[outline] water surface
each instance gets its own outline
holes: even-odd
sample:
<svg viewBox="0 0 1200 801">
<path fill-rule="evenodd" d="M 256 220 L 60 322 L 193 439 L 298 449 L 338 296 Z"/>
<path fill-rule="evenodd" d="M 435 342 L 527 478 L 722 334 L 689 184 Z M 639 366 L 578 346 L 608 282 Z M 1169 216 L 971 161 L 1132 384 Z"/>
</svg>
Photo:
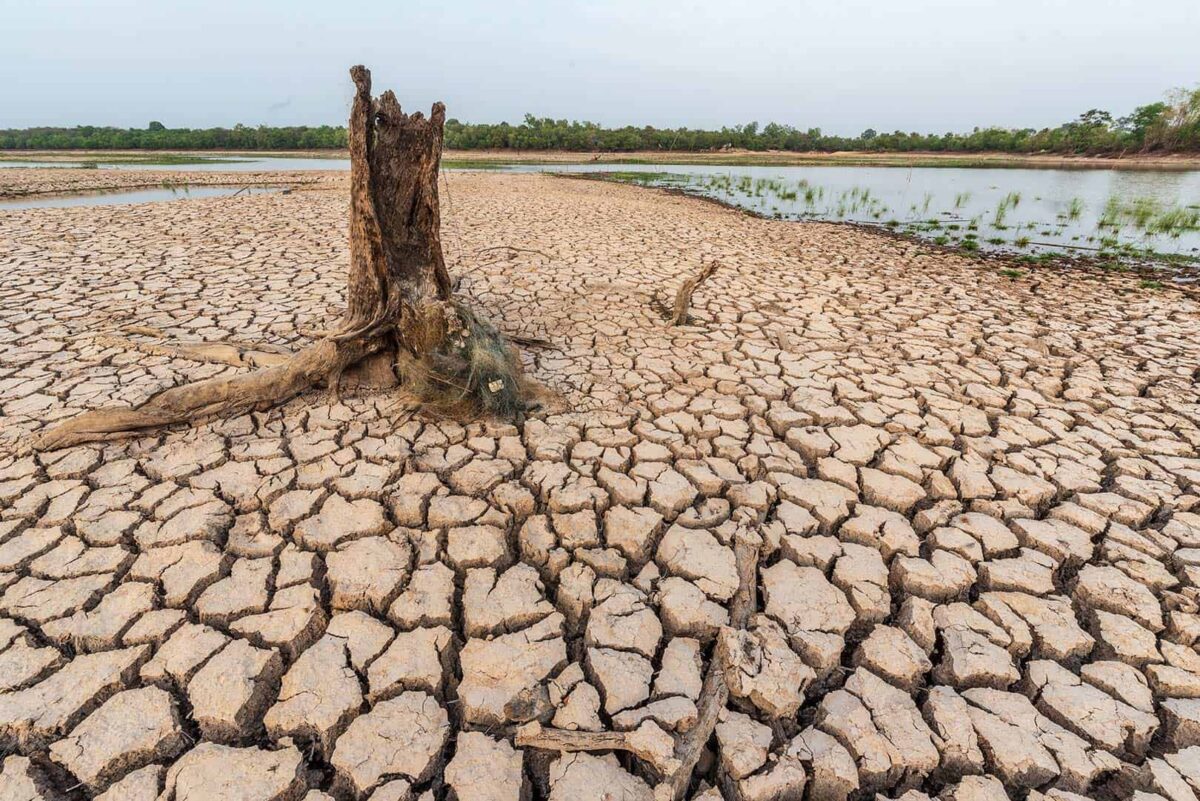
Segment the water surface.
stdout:
<svg viewBox="0 0 1200 801">
<path fill-rule="evenodd" d="M 223 186 L 197 186 L 193 187 L 153 188 L 96 192 L 74 193 L 67 195 L 0 199 L 0 211 L 19 209 L 117 205 L 223 196 L 258 194 L 280 191 L 280 188 Z"/>
<path fill-rule="evenodd" d="M 973 250 L 996 250 L 1026 254 L 1061 253 L 1145 258 L 1152 251 L 1154 260 L 1200 259 L 1200 171 L 846 166 L 742 166 L 592 163 L 578 164 L 523 164 L 500 166 L 509 172 L 611 173 L 620 180 L 670 187 L 720 200 L 766 216 L 792 220 L 842 221 L 878 226 Z M 100 169 L 227 172 L 275 172 L 349 169 L 349 159 L 230 155 L 195 164 L 98 163 Z M 19 201 L 25 207 L 98 204 L 95 199 L 59 198 Z M 1 167 L 52 166 L 66 168 L 80 165 L 63 162 L 0 162 Z M 191 189 L 192 196 L 230 193 L 226 188 Z M 137 202 L 170 198 L 155 194 L 106 202 Z"/>
<path fill-rule="evenodd" d="M 507 169 L 520 172 L 608 173 L 619 180 L 668 187 L 718 199 L 769 217 L 865 223 L 911 233 L 944 244 L 957 244 L 973 249 L 1035 253 L 1049 251 L 1082 254 L 1154 252 L 1160 256 L 1200 257 L 1200 171 L 1159 171 L 925 167 L 636 165 L 585 164 L 577 165 L 515 165 Z"/>
<path fill-rule="evenodd" d="M 203 161 L 192 163 L 113 162 L 88 160 L 84 162 L 60 161 L 0 161 L 0 168 L 58 168 L 69 169 L 90 168 L 93 163 L 96 169 L 111 169 L 153 171 L 244 172 L 334 170 L 349 170 L 350 162 L 348 158 L 256 157 L 229 156 L 208 158 Z"/>
</svg>

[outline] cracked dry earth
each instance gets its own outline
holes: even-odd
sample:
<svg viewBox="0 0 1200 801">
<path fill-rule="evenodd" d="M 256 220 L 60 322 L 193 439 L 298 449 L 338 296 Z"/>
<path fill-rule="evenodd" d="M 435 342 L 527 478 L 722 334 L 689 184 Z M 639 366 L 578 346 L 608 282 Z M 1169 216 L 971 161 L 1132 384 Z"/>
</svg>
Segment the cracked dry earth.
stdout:
<svg viewBox="0 0 1200 801">
<path fill-rule="evenodd" d="M 713 658 L 725 661 L 729 695 L 688 796 L 694 799 L 1091 798 L 1195 800 L 1200 789 L 1200 407 L 1197 403 L 1200 321 L 1192 299 L 1052 270 L 1011 282 L 980 262 L 841 227 L 756 220 L 705 202 L 629 187 L 534 176 L 452 174 L 442 186 L 446 251 L 469 301 L 505 330 L 550 340 L 522 354 L 530 374 L 560 398 L 520 427 L 422 419 L 391 394 L 348 394 L 338 406 L 317 391 L 270 411 L 125 441 L 30 455 L 24 443 L 45 425 L 107 402 L 136 402 L 166 385 L 246 368 L 157 352 L 153 328 L 170 340 L 237 340 L 293 349 L 338 311 L 347 262 L 345 177 L 294 194 L 2 213 L 0 220 L 0 661 L 0 799 L 343 799 L 638 801 L 650 799 L 673 740 L 695 727 L 703 674 Z M 516 745 L 519 725 L 586 731 L 637 731 L 640 750 L 565 754 Z M 756 612 L 745 631 L 728 626 L 738 579 L 732 539 L 746 525 L 762 538 Z M 669 329 L 651 304 L 712 258 L 723 267 L 695 296 L 695 325 Z"/>
<path fill-rule="evenodd" d="M 4 168 L 0 176 L 0 199 L 13 199 L 22 197 L 55 194 L 95 193 L 125 189 L 167 187 L 237 185 L 265 186 L 274 185 L 301 185 L 337 180 L 336 173 L 313 173 L 309 174 L 272 172 L 234 173 L 217 171 L 182 173 L 165 170 L 82 169 L 74 168 Z"/>
</svg>

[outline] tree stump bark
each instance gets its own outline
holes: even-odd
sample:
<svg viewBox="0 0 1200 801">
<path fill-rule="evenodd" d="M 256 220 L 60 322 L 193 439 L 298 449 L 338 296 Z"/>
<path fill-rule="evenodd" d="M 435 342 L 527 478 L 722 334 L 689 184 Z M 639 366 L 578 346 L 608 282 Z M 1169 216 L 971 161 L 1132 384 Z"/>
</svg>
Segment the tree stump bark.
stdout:
<svg viewBox="0 0 1200 801">
<path fill-rule="evenodd" d="M 350 69 L 357 90 L 348 126 L 351 169 L 350 265 L 346 313 L 338 340 L 373 336 L 389 328 L 398 328 L 405 345 L 415 353 L 425 352 L 440 342 L 451 284 L 442 255 L 437 185 L 445 114 L 443 103 L 434 103 L 428 120 L 419 113 L 405 115 L 390 89 L 376 100 L 371 97 L 371 73 L 363 66 Z M 442 324 L 429 330 L 426 318 L 440 318 Z M 423 346 L 425 336 L 433 336 L 436 341 Z"/>
<path fill-rule="evenodd" d="M 524 412 L 523 387 L 517 357 L 497 331 L 452 297 L 452 284 L 442 254 L 437 184 L 446 109 L 436 102 L 428 119 L 420 113 L 404 114 L 391 90 L 373 100 L 369 70 L 359 65 L 350 70 L 356 91 L 348 128 L 351 163 L 350 263 L 345 312 L 338 328 L 279 365 L 230 378 L 217 378 L 164 390 L 137 407 L 111 407 L 88 412 L 43 432 L 34 443 L 36 449 L 49 450 L 97 440 L 133 435 L 157 427 L 260 409 L 286 401 L 318 384 L 328 384 L 336 394 L 342 372 L 367 357 L 383 352 L 390 356 L 397 374 L 417 401 L 446 411 L 483 413 L 511 418 Z"/>
</svg>

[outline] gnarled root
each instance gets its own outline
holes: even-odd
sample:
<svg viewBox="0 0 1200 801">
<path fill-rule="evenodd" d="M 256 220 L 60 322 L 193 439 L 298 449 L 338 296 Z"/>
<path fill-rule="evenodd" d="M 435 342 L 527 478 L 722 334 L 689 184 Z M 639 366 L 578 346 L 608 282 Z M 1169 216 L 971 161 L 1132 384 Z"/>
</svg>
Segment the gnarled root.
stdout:
<svg viewBox="0 0 1200 801">
<path fill-rule="evenodd" d="M 54 450 L 87 442 L 135 435 L 148 429 L 225 415 L 232 415 L 283 402 L 336 374 L 379 347 L 378 343 L 339 342 L 327 338 L 299 352 L 284 364 L 232 377 L 219 377 L 164 390 L 137 407 L 109 407 L 87 412 L 42 433 L 32 445 L 38 450 Z"/>
<path fill-rule="evenodd" d="M 456 417 L 480 414 L 508 420 L 518 419 L 525 412 L 531 387 L 521 372 L 519 359 L 507 341 L 495 328 L 461 304 L 438 302 L 411 316 L 405 336 L 397 338 L 395 329 L 368 339 L 327 337 L 287 358 L 282 364 L 231 377 L 214 378 L 162 391 L 136 407 L 118 406 L 88 412 L 45 431 L 32 443 L 35 450 L 52 450 L 89 442 L 136 435 L 157 427 L 233 415 L 282 403 L 319 384 L 328 385 L 332 402 L 337 402 L 341 377 L 355 375 L 354 385 L 393 386 L 398 371 L 408 394 L 432 412 Z M 179 349 L 163 349 L 178 356 L 192 358 Z"/>
</svg>

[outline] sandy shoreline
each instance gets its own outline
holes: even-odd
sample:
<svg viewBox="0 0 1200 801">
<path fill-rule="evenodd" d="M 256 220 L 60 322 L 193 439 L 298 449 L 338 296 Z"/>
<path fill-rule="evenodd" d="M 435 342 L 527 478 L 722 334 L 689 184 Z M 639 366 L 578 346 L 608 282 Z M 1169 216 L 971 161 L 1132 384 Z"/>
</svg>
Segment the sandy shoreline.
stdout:
<svg viewBox="0 0 1200 801">
<path fill-rule="evenodd" d="M 702 780 L 724 777 L 744 798 L 897 795 L 909 789 L 987 799 L 1052 788 L 1104 799 L 1200 782 L 1191 747 L 1200 745 L 1200 583 L 1195 552 L 1200 543 L 1200 302 L 1117 275 L 1038 269 L 1015 281 L 985 260 L 839 225 L 762 220 L 696 199 L 604 182 L 478 172 L 448 174 L 442 182 L 443 248 L 467 301 L 504 331 L 550 342 L 521 352 L 527 372 L 558 398 L 520 426 L 415 417 L 395 394 L 310 392 L 278 409 L 130 440 L 31 455 L 29 438 L 52 422 L 110 402 L 135 403 L 167 385 L 246 369 L 170 354 L 175 341 L 259 342 L 294 350 L 340 311 L 347 255 L 345 174 L 305 173 L 320 191 L 0 213 L 0 635 L 0 745 L 7 751 L 0 787 L 83 785 L 89 797 L 152 798 L 164 790 L 205 800 L 231 771 L 263 798 L 361 799 L 452 786 L 461 798 L 521 799 L 598 801 L 597 787 L 651 801 L 656 751 L 556 758 L 516 745 L 517 725 L 640 731 L 660 747 L 694 726 L 701 677 L 719 651 L 728 662 L 730 697 Z M 762 540 L 756 616 L 748 632 L 727 627 L 738 576 L 733 544 L 751 532 Z M 0 192 L 73 191 L 106 171 L 0 170 Z M 695 295 L 692 326 L 668 327 L 653 303 L 714 259 L 721 268 Z M 256 175 L 205 173 L 216 180 L 259 184 Z M 161 182 L 160 173 L 114 173 L 123 180 Z"/>
</svg>

